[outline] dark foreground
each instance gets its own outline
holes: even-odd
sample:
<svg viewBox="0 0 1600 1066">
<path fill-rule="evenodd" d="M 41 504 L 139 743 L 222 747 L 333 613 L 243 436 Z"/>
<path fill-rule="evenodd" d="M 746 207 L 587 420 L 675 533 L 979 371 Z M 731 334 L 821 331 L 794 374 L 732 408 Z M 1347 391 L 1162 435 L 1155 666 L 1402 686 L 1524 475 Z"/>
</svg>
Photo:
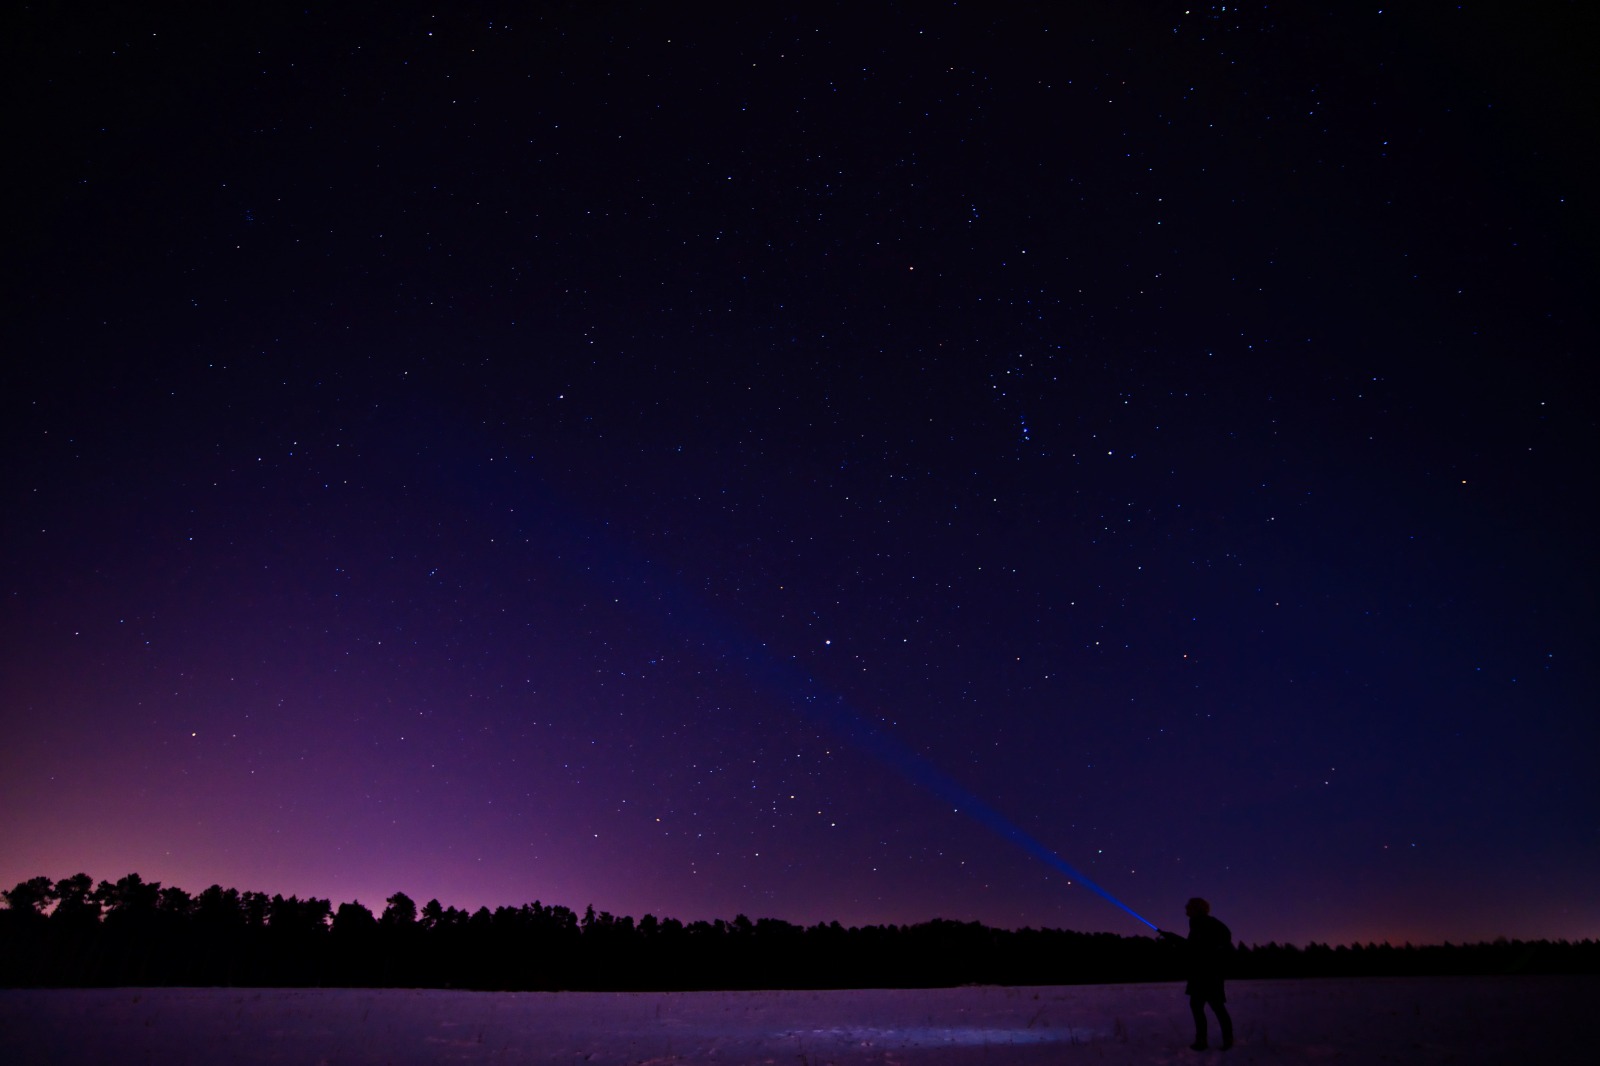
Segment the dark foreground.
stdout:
<svg viewBox="0 0 1600 1066">
<path fill-rule="evenodd" d="M 1180 985 L 1157 985 L 693 993 L 491 993 L 390 989 L 124 989 L 0 991 L 0 1061 L 9 1064 L 263 1064 L 584 1063 L 600 1066 L 712 1063 L 852 1064 L 1061 1064 L 1380 1062 L 1458 1064 L 1591 1062 L 1592 1038 L 1582 1030 L 1583 1009 L 1600 995 L 1600 977 L 1474 977 L 1241 981 L 1229 986 L 1240 1044 L 1229 1053 L 1189 1051 L 1189 1018 Z"/>
</svg>

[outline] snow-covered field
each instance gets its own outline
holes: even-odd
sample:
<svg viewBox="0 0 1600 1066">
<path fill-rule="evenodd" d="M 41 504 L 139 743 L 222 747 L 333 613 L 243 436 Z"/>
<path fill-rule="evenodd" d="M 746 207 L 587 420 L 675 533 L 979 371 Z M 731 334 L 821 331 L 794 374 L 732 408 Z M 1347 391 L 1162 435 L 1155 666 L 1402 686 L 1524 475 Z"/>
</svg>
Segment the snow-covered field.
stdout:
<svg viewBox="0 0 1600 1066">
<path fill-rule="evenodd" d="M 1191 1052 L 1191 1023 L 1180 985 L 705 993 L 480 993 L 428 990 L 170 989 L 0 990 L 0 1064 L 259 1064 L 584 1063 L 606 1066 L 681 1063 L 842 1064 L 1005 1064 L 1300 1063 L 1589 1063 L 1600 1038 L 1590 1011 L 1600 995 L 1600 977 L 1231 981 L 1229 999 L 1239 1042 L 1232 1051 Z"/>
</svg>

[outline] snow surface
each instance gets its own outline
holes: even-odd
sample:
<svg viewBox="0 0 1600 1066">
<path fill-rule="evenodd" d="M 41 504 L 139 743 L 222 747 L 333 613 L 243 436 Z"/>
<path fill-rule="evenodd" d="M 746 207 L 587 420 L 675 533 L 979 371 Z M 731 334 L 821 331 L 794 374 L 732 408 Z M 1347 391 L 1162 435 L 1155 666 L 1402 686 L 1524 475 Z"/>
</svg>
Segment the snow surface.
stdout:
<svg viewBox="0 0 1600 1066">
<path fill-rule="evenodd" d="M 1227 986 L 1239 1044 L 1229 1053 L 1189 1051 L 1191 1024 L 1181 984 L 895 990 L 674 993 L 494 993 L 393 989 L 125 989 L 0 991 L 0 1064 L 297 1064 L 546 1063 L 642 1066 L 690 1063 L 782 1064 L 786 1066 L 1030 1064 L 1291 1063 L 1591 1063 L 1595 1036 L 1579 1027 L 1580 1013 L 1600 996 L 1600 977 L 1477 978 L 1238 981 Z"/>
</svg>

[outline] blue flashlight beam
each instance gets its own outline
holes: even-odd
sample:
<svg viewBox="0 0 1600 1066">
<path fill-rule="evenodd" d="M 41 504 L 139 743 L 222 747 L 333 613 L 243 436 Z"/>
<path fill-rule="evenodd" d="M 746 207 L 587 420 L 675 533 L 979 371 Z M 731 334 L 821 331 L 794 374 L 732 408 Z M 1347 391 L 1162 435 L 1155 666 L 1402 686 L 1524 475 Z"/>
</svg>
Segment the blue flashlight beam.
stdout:
<svg viewBox="0 0 1600 1066">
<path fill-rule="evenodd" d="M 939 769 L 933 763 L 850 710 L 842 697 L 817 692 L 815 681 L 793 665 L 774 656 L 763 643 L 748 638 L 691 595 L 679 582 L 654 578 L 652 565 L 619 543 L 604 530 L 591 525 L 582 529 L 568 529 L 556 539 L 562 548 L 591 565 L 585 568 L 622 585 L 654 584 L 655 599 L 676 627 L 693 634 L 731 661 L 742 663 L 745 672 L 777 692 L 785 694 L 808 716 L 818 718 L 918 786 L 926 789 L 986 828 L 1080 884 L 1154 931 L 1157 927 Z M 557 506 L 554 513 L 570 514 L 567 508 Z M 833 709 L 818 713 L 819 706 Z"/>
<path fill-rule="evenodd" d="M 849 736 L 856 744 L 899 772 L 909 780 L 951 804 L 954 808 L 1052 868 L 1066 875 L 1152 930 L 1157 927 L 1031 835 L 940 770 L 927 759 L 843 707 L 842 703 L 833 713 L 824 716 L 830 725 Z"/>
</svg>

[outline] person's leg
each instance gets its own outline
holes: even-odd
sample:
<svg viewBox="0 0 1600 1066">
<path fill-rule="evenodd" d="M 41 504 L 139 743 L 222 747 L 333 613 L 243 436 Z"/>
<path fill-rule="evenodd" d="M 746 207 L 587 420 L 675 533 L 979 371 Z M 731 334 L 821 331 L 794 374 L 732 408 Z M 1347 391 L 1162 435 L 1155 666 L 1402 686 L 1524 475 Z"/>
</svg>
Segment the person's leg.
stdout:
<svg viewBox="0 0 1600 1066">
<path fill-rule="evenodd" d="M 1233 1046 L 1233 1028 L 1231 1018 L 1223 1001 L 1219 998 L 1212 1001 L 1212 1008 L 1217 1017 L 1221 1031 L 1221 1049 L 1226 1050 Z"/>
<path fill-rule="evenodd" d="M 1200 995 L 1191 995 L 1190 1000 L 1196 1035 L 1193 1049 L 1200 1050 L 1207 1048 L 1207 1023 L 1204 1011 L 1205 997 Z"/>
</svg>

